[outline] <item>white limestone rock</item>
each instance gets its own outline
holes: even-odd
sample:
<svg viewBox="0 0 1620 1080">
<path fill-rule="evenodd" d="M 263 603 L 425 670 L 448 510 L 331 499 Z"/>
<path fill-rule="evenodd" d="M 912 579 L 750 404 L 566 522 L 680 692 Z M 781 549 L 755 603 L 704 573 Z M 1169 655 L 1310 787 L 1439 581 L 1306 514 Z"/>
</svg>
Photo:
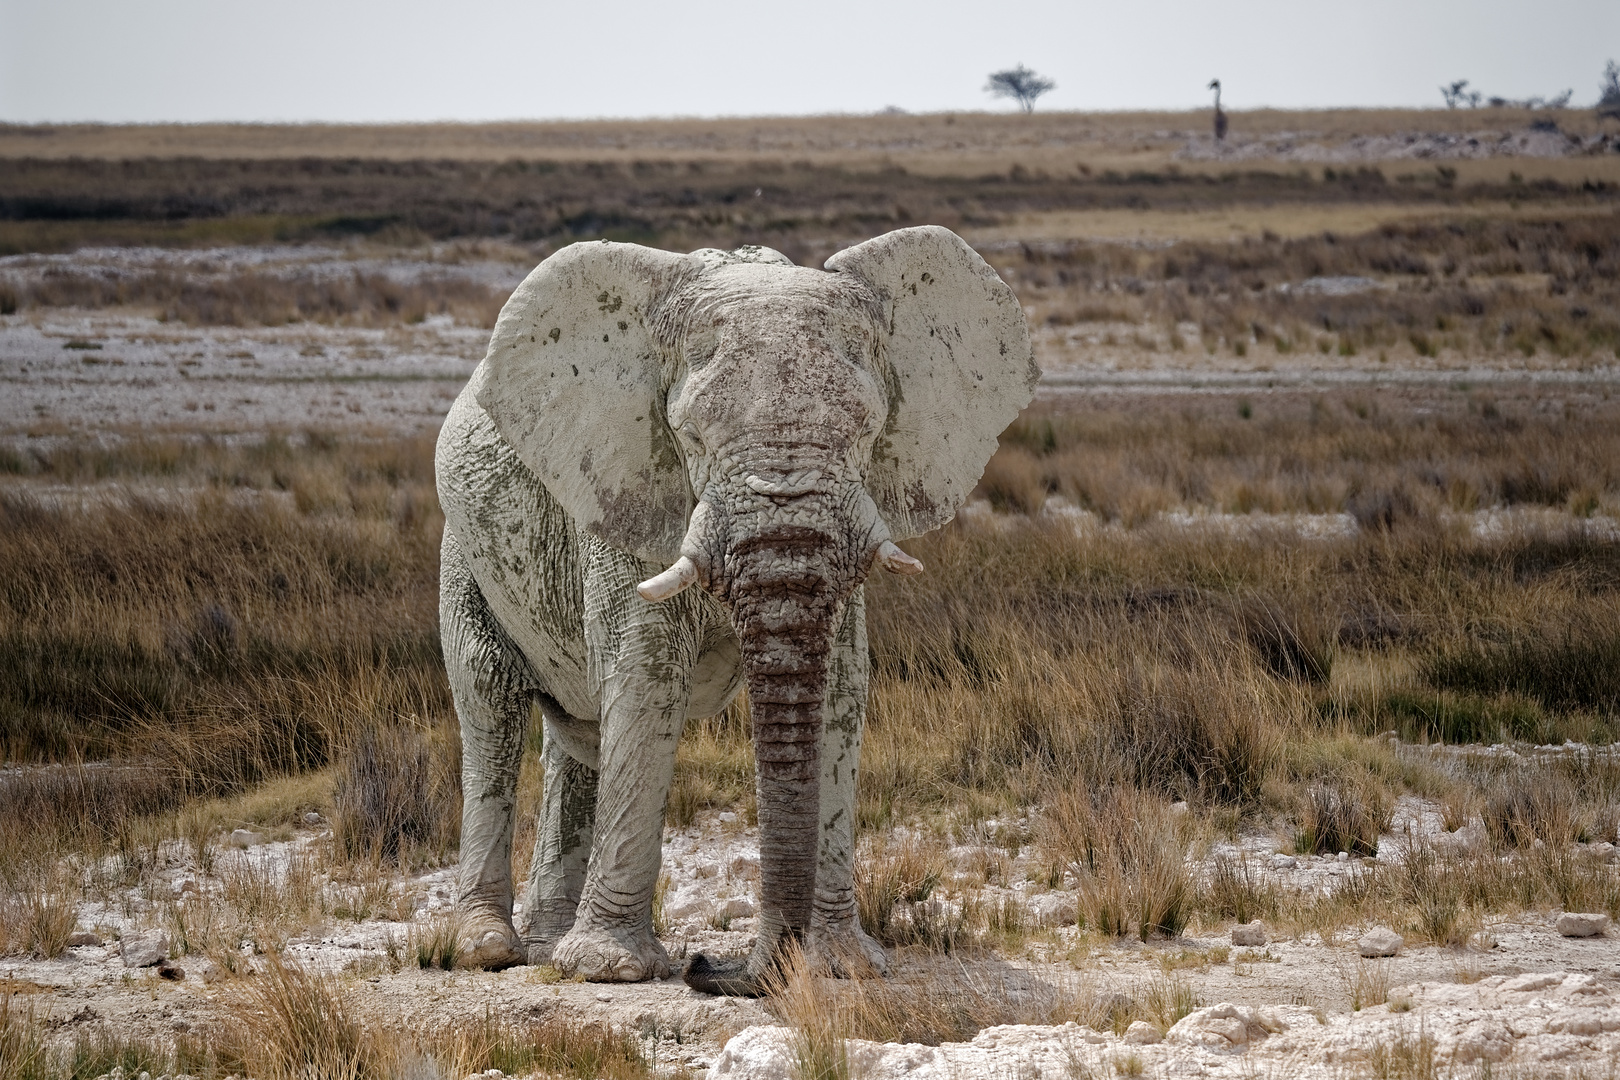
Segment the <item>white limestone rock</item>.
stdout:
<svg viewBox="0 0 1620 1080">
<path fill-rule="evenodd" d="M 1027 907 L 1033 922 L 1038 926 L 1053 927 L 1072 925 L 1077 921 L 1077 904 L 1075 895 L 1057 892 L 1049 892 L 1035 895 L 1028 900 Z"/>
<path fill-rule="evenodd" d="M 144 932 L 133 932 L 122 936 L 120 950 L 124 966 L 132 968 L 140 968 L 158 965 L 167 959 L 170 947 L 170 940 L 167 934 L 161 930 L 152 930 Z"/>
<path fill-rule="evenodd" d="M 1558 933 L 1565 937 L 1578 938 L 1585 938 L 1601 936 L 1606 932 L 1610 921 L 1608 915 L 1601 913 L 1586 913 L 1564 912 L 1557 917 L 1556 926 Z"/>
<path fill-rule="evenodd" d="M 1157 1027 L 1145 1021 L 1133 1021 L 1124 1034 L 1124 1040 L 1127 1044 L 1138 1045 L 1154 1045 L 1162 1042 L 1164 1037 Z"/>
<path fill-rule="evenodd" d="M 1264 1040 L 1272 1033 L 1287 1028 L 1282 1022 L 1256 1008 L 1235 1005 L 1229 1002 L 1195 1010 L 1179 1021 L 1165 1034 L 1165 1041 L 1174 1044 L 1201 1046 L 1218 1052 L 1239 1049 Z"/>
<path fill-rule="evenodd" d="M 794 1080 L 795 1070 L 787 1029 L 773 1026 L 754 1026 L 745 1029 L 729 1040 L 711 1066 L 710 1077 L 725 1077 L 731 1080 Z"/>
<path fill-rule="evenodd" d="M 680 891 L 666 899 L 663 910 L 666 919 L 675 922 L 683 922 L 693 920 L 704 921 L 713 916 L 717 910 L 715 902 L 711 897 L 694 887 Z"/>
<path fill-rule="evenodd" d="M 1257 919 L 1249 923 L 1237 925 L 1231 930 L 1231 942 L 1233 946 L 1250 947 L 1263 947 L 1269 943 L 1269 934 L 1262 920 Z"/>
<path fill-rule="evenodd" d="M 719 917 L 734 919 L 749 918 L 755 914 L 755 907 L 749 899 L 742 897 L 731 897 L 720 902 L 716 913 Z"/>
<path fill-rule="evenodd" d="M 1369 931 L 1358 940 L 1358 954 L 1366 959 L 1398 956 L 1404 946 L 1404 939 L 1397 933 L 1388 927 L 1378 926 Z"/>
</svg>

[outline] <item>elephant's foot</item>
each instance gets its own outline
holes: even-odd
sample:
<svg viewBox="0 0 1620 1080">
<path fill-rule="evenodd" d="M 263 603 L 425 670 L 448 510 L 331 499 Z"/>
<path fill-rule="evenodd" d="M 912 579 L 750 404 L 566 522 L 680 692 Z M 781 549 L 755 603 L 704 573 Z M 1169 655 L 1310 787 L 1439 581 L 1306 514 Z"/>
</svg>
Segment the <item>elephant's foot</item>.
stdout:
<svg viewBox="0 0 1620 1080">
<path fill-rule="evenodd" d="M 767 992 L 765 981 L 750 972 L 748 957 L 711 957 L 698 952 L 689 959 L 683 971 L 683 979 L 689 987 L 703 993 L 724 996 L 759 997 Z"/>
<path fill-rule="evenodd" d="M 566 975 L 582 975 L 587 981 L 608 982 L 634 982 L 667 977 L 672 969 L 667 952 L 649 928 L 585 927 L 576 926 L 557 943 L 551 954 L 551 963 Z"/>
<path fill-rule="evenodd" d="M 837 978 L 856 978 L 888 975 L 888 958 L 882 946 L 861 928 L 858 919 L 849 918 L 818 925 L 813 928 L 806 946 L 806 955 L 811 962 Z"/>
<path fill-rule="evenodd" d="M 558 937 L 547 937 L 543 938 L 523 937 L 522 946 L 526 953 L 526 963 L 530 966 L 544 966 L 551 965 Z"/>
<path fill-rule="evenodd" d="M 462 912 L 458 940 L 457 960 L 460 966 L 496 970 L 528 962 L 527 951 L 508 919 L 486 911 Z"/>
<path fill-rule="evenodd" d="M 544 966 L 552 963 L 556 945 L 567 935 L 574 925 L 575 905 L 571 903 L 551 903 L 539 902 L 525 907 L 525 919 L 519 921 L 518 930 L 530 966 Z"/>
</svg>

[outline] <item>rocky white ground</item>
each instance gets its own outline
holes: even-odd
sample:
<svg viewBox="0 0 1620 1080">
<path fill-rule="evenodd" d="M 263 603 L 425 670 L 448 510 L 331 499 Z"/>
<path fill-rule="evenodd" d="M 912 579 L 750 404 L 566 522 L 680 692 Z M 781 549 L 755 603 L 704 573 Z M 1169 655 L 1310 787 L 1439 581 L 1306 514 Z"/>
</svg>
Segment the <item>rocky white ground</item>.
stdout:
<svg viewBox="0 0 1620 1080">
<path fill-rule="evenodd" d="M 1360 1073 L 1387 1076 L 1455 1075 L 1464 1067 L 1510 1063 L 1537 1076 L 1560 1075 L 1574 1069 L 1610 1070 L 1620 1055 L 1620 1011 L 1612 988 L 1584 974 L 1556 971 L 1489 977 L 1473 985 L 1427 981 L 1393 988 L 1390 1003 L 1332 1016 L 1298 1004 L 1256 1008 L 1225 1002 L 1195 1010 L 1162 1033 L 1140 1021 L 1122 1036 L 1075 1025 L 1053 1026 L 1006 1025 L 984 1029 L 971 1041 L 934 1047 L 850 1040 L 845 1047 L 851 1074 L 874 1080 L 904 1077 L 931 1080 L 970 1076 L 1089 1076 L 1285 1077 L 1333 1080 Z M 749 1028 L 729 1041 L 710 1073 L 731 1080 L 793 1080 L 796 1048 L 792 1031 L 776 1026 Z"/>
<path fill-rule="evenodd" d="M 1077 1027 L 998 1026 L 965 1043 L 939 1047 L 851 1044 L 849 1056 L 872 1076 L 1097 1075 L 1144 1069 L 1150 1075 L 1344 1076 L 1377 1066 L 1379 1053 L 1426 1053 L 1443 1063 L 1501 1062 L 1562 1068 L 1607 1062 L 1620 1052 L 1620 936 L 1564 937 L 1550 912 L 1494 921 L 1477 947 L 1461 950 L 1407 944 L 1396 957 L 1368 960 L 1357 954 L 1358 927 L 1325 938 L 1315 931 L 1277 935 L 1257 947 L 1233 947 L 1231 927 L 1204 927 L 1172 942 L 1096 941 L 1073 927 L 1074 893 L 1027 880 L 1035 868 L 1027 848 L 1016 856 L 993 842 L 1027 823 L 989 821 L 945 852 L 956 874 L 942 885 L 944 903 L 974 887 L 983 899 L 1013 898 L 1044 931 L 1019 959 L 970 961 L 974 979 L 1026 994 L 1084 985 L 1096 993 L 1130 992 L 1163 977 L 1168 963 L 1203 1006 L 1166 1032 L 1138 1027 L 1122 1035 Z M 555 1012 L 608 1022 L 640 1033 L 660 1061 L 733 1077 L 782 1077 L 789 1037 L 759 1002 L 699 996 L 674 979 L 634 986 L 561 982 L 550 969 L 447 972 L 417 967 L 412 943 L 454 904 L 454 866 L 390 881 L 388 911 L 357 919 L 337 915 L 358 885 L 316 879 L 325 890 L 324 913 L 287 932 L 284 955 L 311 968 L 345 976 L 355 1004 L 384 1024 L 417 1032 L 454 1017 L 542 1018 Z M 182 954 L 175 938 L 175 912 L 188 909 L 195 918 L 245 873 L 282 883 L 318 864 L 329 834 L 319 821 L 286 837 L 225 836 L 206 874 L 178 841 L 163 845 L 155 870 L 140 887 L 98 891 L 78 908 L 80 928 L 99 942 L 75 946 L 56 960 L 0 960 L 6 988 L 31 995 L 64 1039 L 97 1023 L 156 1037 L 226 1019 L 242 984 L 208 957 Z M 741 952 L 750 946 L 758 875 L 756 831 L 729 813 L 668 834 L 664 850 L 666 945 L 677 960 L 692 951 Z M 1288 889 L 1331 891 L 1356 871 L 1357 860 L 1279 855 L 1277 837 L 1257 832 L 1205 852 L 1201 858 L 1247 856 L 1260 872 Z M 1435 807 L 1407 798 L 1397 810 L 1397 830 L 1444 836 Z M 154 928 L 170 934 L 169 964 L 140 966 L 139 948 Z M 236 966 L 250 979 L 263 943 L 244 938 Z M 1380 843 L 1380 858 L 1399 860 L 1403 839 L 1392 833 Z M 1387 987 L 1390 1004 L 1351 1010 L 1356 999 L 1379 999 Z M 993 862 L 997 884 L 977 884 Z"/>
<path fill-rule="evenodd" d="M 344 429 L 407 434 L 433 431 L 484 351 L 490 331 L 440 315 L 416 324 L 374 329 L 304 323 L 279 327 L 188 326 L 121 309 L 27 308 L 0 321 L 0 438 L 22 446 L 33 440 L 144 428 L 231 433 Z M 1187 346 L 1175 347 L 1167 331 L 1125 323 L 1088 323 L 1063 327 L 1036 325 L 1033 339 L 1045 376 L 1040 394 L 1051 400 L 1070 394 L 1244 392 L 1361 388 L 1399 393 L 1413 388 L 1539 385 L 1571 398 L 1611 394 L 1620 383 L 1620 363 L 1539 355 L 1400 357 L 1396 364 L 1371 352 L 1347 358 L 1302 348 L 1286 355 L 1256 346 L 1244 357 L 1202 349 L 1196 325 L 1178 329 Z M 189 281 L 247 273 L 314 279 L 366 273 L 407 283 L 454 278 L 505 292 L 530 269 L 524 262 L 485 259 L 453 262 L 408 256 L 373 258 L 333 247 L 243 247 L 199 250 L 91 249 L 69 255 L 0 257 L 0 285 L 22 286 L 65 274 L 115 280 L 134 274 L 184 274 Z M 1399 283 L 1357 278 L 1319 278 L 1288 285 L 1309 292 L 1338 293 L 1398 287 Z"/>
<path fill-rule="evenodd" d="M 1237 133 L 1218 143 L 1210 135 L 1191 138 L 1175 157 L 1195 161 L 1220 160 L 1242 161 L 1275 160 L 1308 163 L 1357 163 L 1502 158 L 1558 158 L 1608 154 L 1620 151 L 1620 143 L 1607 133 L 1583 137 L 1564 133 L 1550 120 L 1518 130 L 1484 129 L 1464 134 L 1413 131 L 1390 135 L 1358 136 L 1335 144 L 1323 139 L 1319 133 L 1305 131 L 1250 137 Z"/>
</svg>

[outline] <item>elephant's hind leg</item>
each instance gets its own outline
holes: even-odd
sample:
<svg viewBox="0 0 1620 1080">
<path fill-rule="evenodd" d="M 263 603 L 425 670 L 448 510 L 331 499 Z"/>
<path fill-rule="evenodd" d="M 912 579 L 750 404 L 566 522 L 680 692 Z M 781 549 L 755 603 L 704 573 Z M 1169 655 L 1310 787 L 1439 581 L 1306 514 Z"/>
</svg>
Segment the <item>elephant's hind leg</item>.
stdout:
<svg viewBox="0 0 1620 1080">
<path fill-rule="evenodd" d="M 526 962 L 526 953 L 512 923 L 513 898 L 511 857 L 517 782 L 529 712 L 536 691 L 527 662 L 493 616 L 451 531 L 445 530 L 441 561 L 441 634 L 448 675 L 461 728 L 463 804 L 458 906 L 461 963 L 493 969 Z"/>
<path fill-rule="evenodd" d="M 550 964 L 555 944 L 572 929 L 586 874 L 594 824 L 597 784 L 593 739 L 582 738 L 584 723 L 564 717 L 559 706 L 542 698 L 541 706 L 544 717 L 544 785 L 538 835 L 523 896 L 523 908 L 518 927 L 530 964 Z M 570 742 L 577 744 L 572 754 L 564 745 Z"/>
</svg>

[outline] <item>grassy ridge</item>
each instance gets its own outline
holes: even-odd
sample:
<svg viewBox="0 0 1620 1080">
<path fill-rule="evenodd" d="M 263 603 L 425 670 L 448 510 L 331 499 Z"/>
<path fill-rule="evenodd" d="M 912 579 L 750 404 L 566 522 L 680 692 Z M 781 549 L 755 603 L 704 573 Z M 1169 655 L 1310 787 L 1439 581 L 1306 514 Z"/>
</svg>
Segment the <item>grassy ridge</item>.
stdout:
<svg viewBox="0 0 1620 1080">
<path fill-rule="evenodd" d="M 1458 188 L 1451 172 L 1422 168 L 1392 180 L 1376 167 L 1328 174 L 1247 167 L 1212 173 L 1167 167 L 1093 169 L 1068 163 L 1059 171 L 1015 165 L 961 175 L 930 175 L 890 164 L 855 166 L 774 161 L 641 161 L 629 162 L 390 160 L 347 158 L 224 160 L 154 158 L 114 161 L 12 158 L 0 170 L 0 254 L 56 250 L 96 243 L 204 243 L 373 237 L 392 242 L 483 237 L 556 246 L 579 239 L 606 238 L 685 248 L 756 243 L 777 247 L 801 263 L 818 262 L 837 247 L 836 237 L 856 239 L 897 227 L 931 222 L 957 228 L 996 223 L 1024 213 L 1101 209 L 1188 210 L 1236 205 L 1409 204 L 1437 208 L 1483 200 L 1535 204 L 1612 204 L 1620 188 L 1605 181 L 1509 183 L 1482 179 Z"/>
</svg>

